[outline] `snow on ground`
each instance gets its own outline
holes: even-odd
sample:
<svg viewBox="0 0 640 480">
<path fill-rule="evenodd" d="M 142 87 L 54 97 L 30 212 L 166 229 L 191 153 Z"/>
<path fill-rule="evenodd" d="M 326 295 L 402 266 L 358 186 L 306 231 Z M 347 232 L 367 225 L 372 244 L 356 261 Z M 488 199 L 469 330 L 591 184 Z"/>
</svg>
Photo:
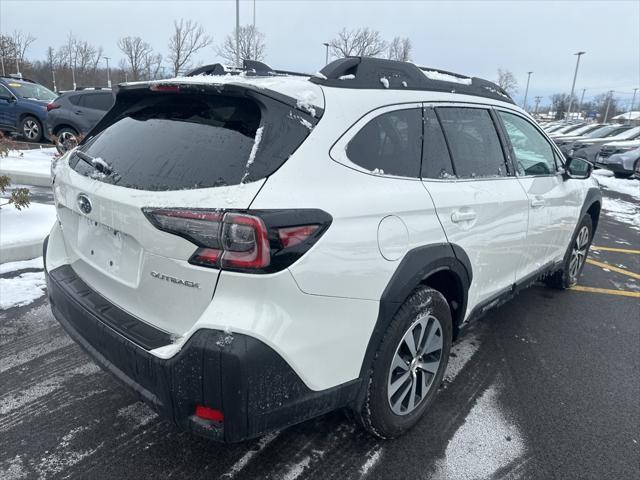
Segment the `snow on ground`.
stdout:
<svg viewBox="0 0 640 480">
<path fill-rule="evenodd" d="M 479 348 L 480 343 L 477 337 L 474 333 L 467 333 L 463 338 L 452 346 L 448 363 L 444 378 L 445 382 L 449 383 L 453 382 L 455 378 L 469 361 Z"/>
<path fill-rule="evenodd" d="M 0 263 L 2 255 L 1 252 L 3 248 L 20 244 L 34 242 L 43 240 L 50 231 L 56 219 L 56 213 L 54 205 L 50 205 L 35 203 L 31 203 L 30 206 L 19 211 L 12 205 L 6 205 L 0 209 Z"/>
<path fill-rule="evenodd" d="M 44 269 L 43 261 L 43 257 L 39 257 L 30 260 L 10 262 L 8 263 L 0 264 L 0 274 L 3 274 L 16 271 L 27 269 Z"/>
<path fill-rule="evenodd" d="M 44 291 L 46 284 L 43 271 L 41 272 L 28 272 L 12 278 L 0 278 L 0 310 L 27 305 L 44 295 Z"/>
<path fill-rule="evenodd" d="M 610 170 L 600 169 L 595 171 L 592 173 L 602 188 L 631 196 L 640 201 L 640 181 L 633 179 L 623 179 L 615 178 Z"/>
<path fill-rule="evenodd" d="M 522 457 L 525 452 L 525 444 L 517 427 L 505 413 L 500 409 L 498 397 L 498 388 L 493 384 L 483 393 L 467 416 L 464 423 L 456 432 L 449 442 L 443 459 L 437 461 L 434 475 L 429 478 L 442 479 L 457 479 L 464 480 L 492 478 L 502 469 L 515 462 Z"/>
<path fill-rule="evenodd" d="M 41 148 L 40 149 L 20 150 L 16 150 L 10 151 L 7 157 L 0 157 L 0 171 L 11 171 L 34 174 L 39 174 L 49 176 L 51 172 L 51 163 L 57 151 L 55 148 Z"/>
<path fill-rule="evenodd" d="M 603 190 L 604 196 L 602 209 L 604 214 L 622 223 L 629 225 L 635 230 L 640 230 L 640 181 L 633 179 L 623 179 L 615 178 L 612 172 L 602 169 L 594 171 L 594 175 Z M 608 190 L 630 196 L 637 201 L 631 202 L 617 198 L 613 198 L 606 195 Z"/>
</svg>

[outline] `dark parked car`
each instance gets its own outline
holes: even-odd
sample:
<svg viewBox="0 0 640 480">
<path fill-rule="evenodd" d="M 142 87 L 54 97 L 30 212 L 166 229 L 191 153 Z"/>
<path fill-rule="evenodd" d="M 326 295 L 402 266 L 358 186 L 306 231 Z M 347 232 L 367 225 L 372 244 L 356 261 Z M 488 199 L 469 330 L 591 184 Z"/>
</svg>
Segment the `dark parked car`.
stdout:
<svg viewBox="0 0 640 480">
<path fill-rule="evenodd" d="M 10 77 L 0 77 L 0 130 L 12 133 L 16 132 L 29 141 L 37 142 L 42 139 L 44 131 L 43 127 L 47 112 L 47 104 L 56 98 L 56 94 L 45 87 L 27 79 L 18 79 Z"/>
<path fill-rule="evenodd" d="M 596 129 L 586 134 L 579 136 L 568 136 L 555 138 L 553 139 L 556 144 L 565 155 L 568 155 L 568 152 L 580 145 L 584 144 L 583 140 L 587 142 L 593 139 L 602 139 L 614 137 L 632 128 L 632 125 L 626 125 L 613 124 L 609 125 L 601 125 Z"/>
<path fill-rule="evenodd" d="M 78 135 L 84 135 L 91 130 L 111 107 L 114 102 L 114 96 L 111 89 L 83 89 L 63 93 L 47 106 L 48 114 L 46 124 L 48 136 L 55 138 L 56 147 L 62 154 L 71 146 L 76 144 Z"/>
</svg>

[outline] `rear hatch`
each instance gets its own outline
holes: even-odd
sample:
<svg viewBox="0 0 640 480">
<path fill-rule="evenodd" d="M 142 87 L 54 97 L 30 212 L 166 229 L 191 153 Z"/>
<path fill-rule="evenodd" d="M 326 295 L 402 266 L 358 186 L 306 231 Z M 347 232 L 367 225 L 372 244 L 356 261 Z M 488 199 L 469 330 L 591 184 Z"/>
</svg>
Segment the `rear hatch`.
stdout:
<svg viewBox="0 0 640 480">
<path fill-rule="evenodd" d="M 307 137 L 319 117 L 298 106 L 298 100 L 281 93 L 244 84 L 218 84 L 211 81 L 201 84 L 170 83 L 134 85 L 119 92 L 114 106 L 78 148 L 64 157 L 55 168 L 54 189 L 63 236 L 72 268 L 88 285 L 112 303 L 136 317 L 173 335 L 180 336 L 194 324 L 213 297 L 220 270 L 190 263 L 199 246 L 206 243 L 212 223 L 204 222 L 226 210 L 242 211 L 248 208 L 268 176 L 274 173 Z M 181 232 L 169 224 L 178 211 Z"/>
</svg>

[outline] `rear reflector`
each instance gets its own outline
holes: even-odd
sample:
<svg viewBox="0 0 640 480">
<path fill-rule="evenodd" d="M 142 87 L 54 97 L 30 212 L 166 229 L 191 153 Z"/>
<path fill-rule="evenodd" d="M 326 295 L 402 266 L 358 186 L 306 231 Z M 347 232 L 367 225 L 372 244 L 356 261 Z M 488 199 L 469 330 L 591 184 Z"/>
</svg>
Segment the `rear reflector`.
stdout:
<svg viewBox="0 0 640 480">
<path fill-rule="evenodd" d="M 220 422 L 224 422 L 224 416 L 222 412 L 218 410 L 200 405 L 196 405 L 195 412 L 195 416 L 199 418 L 211 421 Z"/>
</svg>

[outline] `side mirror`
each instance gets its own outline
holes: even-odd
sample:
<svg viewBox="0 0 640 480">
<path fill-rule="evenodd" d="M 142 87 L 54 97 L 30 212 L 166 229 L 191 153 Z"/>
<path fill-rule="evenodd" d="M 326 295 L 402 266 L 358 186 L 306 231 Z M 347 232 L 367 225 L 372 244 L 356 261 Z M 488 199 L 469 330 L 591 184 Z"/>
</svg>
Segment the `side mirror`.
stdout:
<svg viewBox="0 0 640 480">
<path fill-rule="evenodd" d="M 593 164 L 584 159 L 577 157 L 569 157 L 565 164 L 565 179 L 573 178 L 576 179 L 584 179 L 589 178 L 592 172 L 593 168 Z"/>
</svg>

